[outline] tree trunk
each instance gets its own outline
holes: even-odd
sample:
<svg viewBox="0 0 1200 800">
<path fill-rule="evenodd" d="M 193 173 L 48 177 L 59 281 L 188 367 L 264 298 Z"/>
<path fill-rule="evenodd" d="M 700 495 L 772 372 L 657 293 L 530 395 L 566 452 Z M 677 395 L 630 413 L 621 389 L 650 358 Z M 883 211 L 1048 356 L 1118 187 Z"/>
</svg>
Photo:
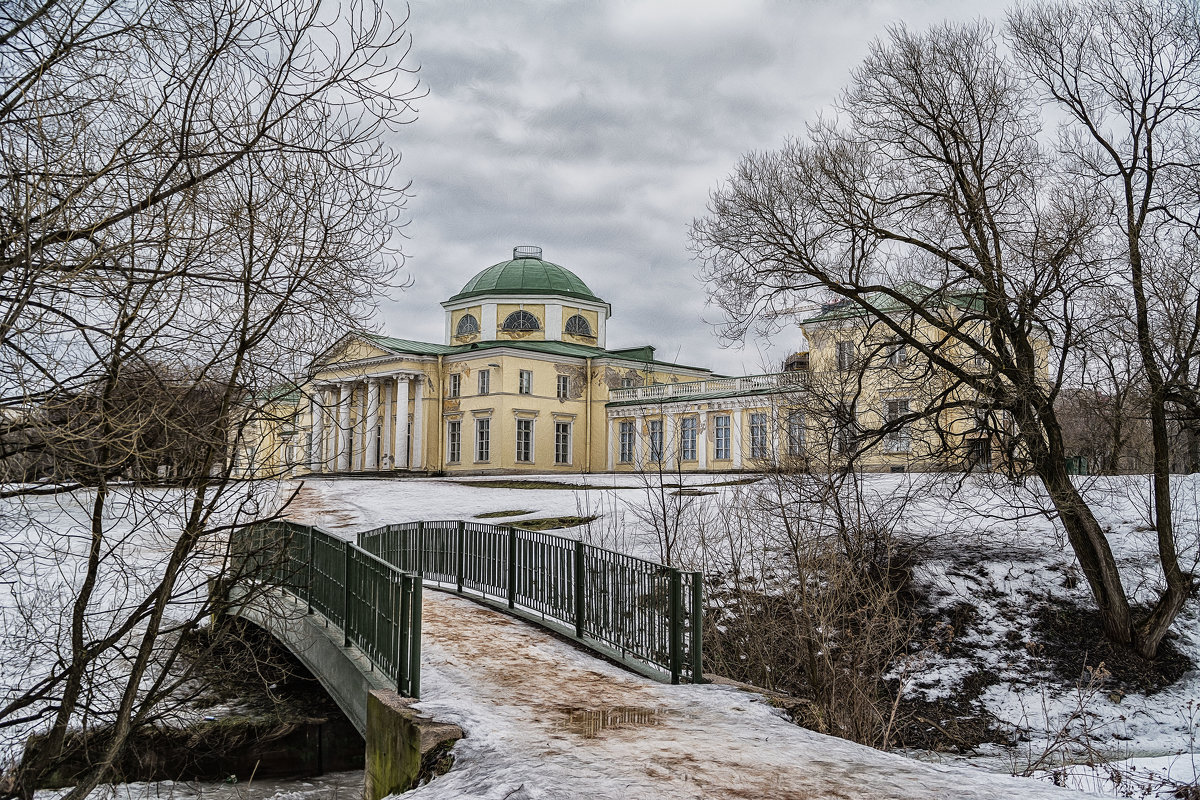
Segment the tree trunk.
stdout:
<svg viewBox="0 0 1200 800">
<path fill-rule="evenodd" d="M 1105 535 L 1090 509 L 1080 496 L 1066 471 L 1065 462 L 1060 458 L 1055 462 L 1048 460 L 1040 465 L 1039 474 L 1056 509 L 1093 595 L 1102 620 L 1106 636 L 1114 642 L 1128 646 L 1134 643 L 1134 631 L 1131 610 L 1111 548 Z"/>
</svg>

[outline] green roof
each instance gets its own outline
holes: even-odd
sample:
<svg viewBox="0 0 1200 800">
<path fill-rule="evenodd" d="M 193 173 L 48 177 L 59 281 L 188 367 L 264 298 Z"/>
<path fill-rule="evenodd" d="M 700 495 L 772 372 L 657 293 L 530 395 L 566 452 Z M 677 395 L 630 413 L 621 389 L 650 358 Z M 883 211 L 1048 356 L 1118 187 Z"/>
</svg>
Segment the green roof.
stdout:
<svg viewBox="0 0 1200 800">
<path fill-rule="evenodd" d="M 559 295 L 599 303 L 603 303 L 580 278 L 566 268 L 538 258 L 522 257 L 496 264 L 475 275 L 459 292 L 446 302 L 453 302 L 478 296 L 493 295 Z"/>
<path fill-rule="evenodd" d="M 690 366 L 655 360 L 653 346 L 611 350 L 585 345 L 559 341 L 525 340 L 489 340 L 460 345 L 443 345 L 369 334 L 360 334 L 365 340 L 397 354 L 434 355 L 455 355 L 501 348 L 516 349 L 574 358 L 606 358 L 640 362 L 652 365 L 662 365 L 709 372 L 706 368 Z"/>
<path fill-rule="evenodd" d="M 908 282 L 897 285 L 896 290 L 902 295 L 927 307 L 950 306 L 978 310 L 982 308 L 979 292 L 958 292 L 948 293 L 936 290 L 915 282 Z M 802 321 L 808 323 L 865 316 L 870 313 L 852 298 L 843 298 L 833 302 L 823 304 L 819 313 Z M 868 292 L 863 297 L 864 301 L 886 313 L 903 312 L 910 310 L 908 305 L 883 292 Z"/>
</svg>

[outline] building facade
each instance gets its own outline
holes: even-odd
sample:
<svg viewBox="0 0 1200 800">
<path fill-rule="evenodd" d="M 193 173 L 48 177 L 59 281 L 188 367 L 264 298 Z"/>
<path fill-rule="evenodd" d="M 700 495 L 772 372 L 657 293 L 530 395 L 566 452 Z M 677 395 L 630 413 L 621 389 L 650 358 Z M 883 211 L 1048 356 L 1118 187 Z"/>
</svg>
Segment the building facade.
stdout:
<svg viewBox="0 0 1200 800">
<path fill-rule="evenodd" d="M 864 447 L 862 433 L 914 412 L 925 395 L 940 390 L 937 376 L 905 357 L 904 348 L 878 342 L 865 318 L 825 308 L 802 325 L 811 349 L 790 356 L 782 373 L 741 377 L 715 376 L 711 370 L 657 360 L 652 346 L 623 349 L 606 348 L 611 307 L 570 270 L 543 259 L 540 248 L 517 247 L 512 258 L 481 271 L 442 304 L 446 329 L 441 344 L 363 333 L 349 334 L 313 362 L 288 414 L 276 410 L 257 429 L 255 452 L 247 460 L 291 475 L 393 472 L 466 474 L 631 471 L 757 471 L 779 467 L 830 468 L 853 451 L 859 466 L 877 470 L 942 469 L 990 460 L 993 444 L 969 416 L 946 424 L 961 429 L 960 443 L 948 449 L 943 425 L 898 427 Z"/>
</svg>

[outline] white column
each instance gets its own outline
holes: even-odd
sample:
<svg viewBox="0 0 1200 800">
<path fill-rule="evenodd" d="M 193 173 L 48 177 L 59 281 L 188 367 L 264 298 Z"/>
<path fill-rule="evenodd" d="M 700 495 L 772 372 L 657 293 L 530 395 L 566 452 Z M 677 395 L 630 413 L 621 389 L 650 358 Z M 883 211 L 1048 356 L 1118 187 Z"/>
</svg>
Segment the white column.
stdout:
<svg viewBox="0 0 1200 800">
<path fill-rule="evenodd" d="M 424 420 L 423 405 L 425 378 L 423 374 L 415 377 L 415 384 L 412 444 L 412 469 L 421 469 L 427 467 L 423 448 L 424 440 Z"/>
<path fill-rule="evenodd" d="M 702 411 L 698 413 L 697 426 L 697 443 L 698 469 L 701 471 L 707 471 L 708 439 L 708 414 Z"/>
<path fill-rule="evenodd" d="M 545 321 L 544 328 L 545 338 L 548 340 L 558 341 L 562 340 L 563 326 L 563 308 L 561 304 L 553 303 L 548 303 L 545 307 Z"/>
<path fill-rule="evenodd" d="M 736 408 L 731 411 L 731 427 L 732 449 L 733 469 L 737 470 L 742 468 L 742 418 L 743 416 L 741 408 Z"/>
<path fill-rule="evenodd" d="M 677 417 L 673 414 L 669 414 L 664 410 L 665 421 L 664 426 L 664 458 L 667 463 L 663 466 L 672 469 L 676 469 L 680 463 L 681 451 L 677 422 Z"/>
<path fill-rule="evenodd" d="M 323 388 L 314 385 L 310 401 L 310 417 L 311 449 L 309 454 L 310 468 L 313 472 L 320 472 L 324 469 L 323 457 L 324 417 Z"/>
<path fill-rule="evenodd" d="M 337 471 L 342 472 L 349 471 L 352 440 L 351 415 L 351 400 L 353 392 L 353 384 L 348 381 L 344 381 L 339 384 L 338 417 L 334 440 L 335 444 L 336 464 Z"/>
<path fill-rule="evenodd" d="M 410 434 L 408 408 L 410 393 L 410 376 L 404 375 L 396 377 L 396 396 L 395 400 L 396 412 L 396 422 L 395 467 L 399 469 L 409 469 L 408 440 Z"/>
<path fill-rule="evenodd" d="M 481 329 L 480 340 L 495 340 L 497 336 L 498 321 L 497 316 L 498 312 L 496 303 L 483 303 L 481 310 L 482 318 L 480 322 Z"/>
<path fill-rule="evenodd" d="M 635 425 L 634 463 L 637 470 L 643 470 L 648 468 L 648 441 L 649 437 L 644 410 L 640 409 L 636 412 Z"/>
<path fill-rule="evenodd" d="M 382 415 L 383 413 L 381 440 L 380 468 L 394 468 L 394 450 L 392 442 L 392 435 L 395 428 L 394 423 L 394 416 L 395 412 L 394 403 L 395 394 L 394 379 L 387 377 L 382 385 Z"/>
<path fill-rule="evenodd" d="M 379 460 L 378 443 L 376 432 L 379 426 L 379 410 L 380 390 L 378 378 L 369 378 L 367 382 L 366 408 L 365 449 L 365 463 L 364 468 L 368 470 L 375 470 L 379 468 Z"/>
<path fill-rule="evenodd" d="M 619 446 L 617 424 L 614 419 L 610 418 L 607 421 L 606 430 L 607 434 L 606 438 L 607 454 L 607 470 L 612 472 L 614 465 L 614 449 Z"/>
</svg>

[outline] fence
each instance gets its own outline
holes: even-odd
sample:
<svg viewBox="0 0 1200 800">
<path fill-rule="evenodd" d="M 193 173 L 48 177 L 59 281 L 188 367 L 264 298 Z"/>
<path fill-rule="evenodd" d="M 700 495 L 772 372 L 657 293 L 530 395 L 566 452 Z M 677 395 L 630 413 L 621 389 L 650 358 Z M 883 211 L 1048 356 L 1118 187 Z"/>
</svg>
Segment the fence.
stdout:
<svg viewBox="0 0 1200 800">
<path fill-rule="evenodd" d="M 550 534 L 474 522 L 442 521 L 387 525 L 358 535 L 358 546 L 397 568 L 454 591 L 506 604 L 508 608 L 566 634 L 594 650 L 656 677 L 670 677 L 671 682 L 702 682 L 702 576 Z"/>
<path fill-rule="evenodd" d="M 405 572 L 355 544 L 314 527 L 276 521 L 241 529 L 234 550 L 241 559 L 253 559 L 246 574 L 262 577 L 307 604 L 309 613 L 316 611 L 342 630 L 344 646 L 356 645 L 379 671 L 396 681 L 397 691 L 410 697 L 419 698 L 422 591 L 421 578 Z"/>
</svg>

